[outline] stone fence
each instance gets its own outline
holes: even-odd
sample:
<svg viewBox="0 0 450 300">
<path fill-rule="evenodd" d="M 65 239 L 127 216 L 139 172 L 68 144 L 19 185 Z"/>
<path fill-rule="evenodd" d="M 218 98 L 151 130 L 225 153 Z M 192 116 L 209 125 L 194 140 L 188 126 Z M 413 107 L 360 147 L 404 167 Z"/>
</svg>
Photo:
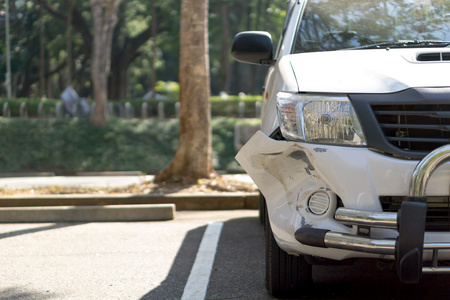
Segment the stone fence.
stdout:
<svg viewBox="0 0 450 300">
<path fill-rule="evenodd" d="M 37 111 L 29 114 L 29 111 L 26 102 L 21 102 L 19 110 L 19 115 L 14 117 L 11 113 L 11 108 L 8 102 L 4 102 L 3 104 L 1 116 L 6 118 L 17 117 L 23 119 L 32 118 L 28 115 L 36 116 L 39 118 L 57 118 L 80 117 L 84 117 L 89 116 L 90 112 L 95 111 L 95 102 L 90 107 L 89 112 L 86 113 L 86 108 L 76 104 L 69 108 L 65 107 L 61 102 L 56 103 L 54 109 L 51 113 L 46 113 L 43 101 L 37 107 Z M 145 119 L 155 117 L 159 119 L 167 119 L 165 107 L 168 105 L 175 105 L 175 117 L 179 118 L 181 104 L 178 102 L 174 103 L 165 103 L 161 101 L 157 105 L 157 115 L 153 116 L 149 114 L 149 105 L 145 102 L 141 104 L 140 115 L 138 116 L 133 105 L 129 101 L 124 104 L 120 103 L 108 103 L 108 107 L 107 112 L 109 117 L 128 118 L 126 119 L 137 118 Z M 243 100 L 238 105 L 238 118 L 260 118 L 261 114 L 261 103 L 256 101 L 255 105 L 254 116 L 245 116 L 246 104 Z"/>
</svg>

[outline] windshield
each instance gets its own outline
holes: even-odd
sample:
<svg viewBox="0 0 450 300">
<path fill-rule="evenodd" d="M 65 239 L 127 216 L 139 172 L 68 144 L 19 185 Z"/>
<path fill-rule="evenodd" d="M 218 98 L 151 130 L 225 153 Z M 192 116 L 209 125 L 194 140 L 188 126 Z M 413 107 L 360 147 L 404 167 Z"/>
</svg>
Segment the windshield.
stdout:
<svg viewBox="0 0 450 300">
<path fill-rule="evenodd" d="M 307 4 L 298 29 L 294 45 L 294 53 L 338 50 L 352 48 L 408 47 L 447 47 L 450 43 L 450 0 L 310 0 Z"/>
</svg>

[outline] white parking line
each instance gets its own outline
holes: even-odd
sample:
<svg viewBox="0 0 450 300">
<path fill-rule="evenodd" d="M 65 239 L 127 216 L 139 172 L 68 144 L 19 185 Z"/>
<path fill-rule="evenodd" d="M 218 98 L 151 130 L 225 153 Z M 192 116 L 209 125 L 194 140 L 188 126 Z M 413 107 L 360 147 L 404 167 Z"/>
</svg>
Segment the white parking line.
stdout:
<svg viewBox="0 0 450 300">
<path fill-rule="evenodd" d="M 208 285 L 213 265 L 217 247 L 223 225 L 223 222 L 209 223 L 204 234 L 193 266 L 183 293 L 182 300 L 196 300 L 205 299 Z"/>
</svg>

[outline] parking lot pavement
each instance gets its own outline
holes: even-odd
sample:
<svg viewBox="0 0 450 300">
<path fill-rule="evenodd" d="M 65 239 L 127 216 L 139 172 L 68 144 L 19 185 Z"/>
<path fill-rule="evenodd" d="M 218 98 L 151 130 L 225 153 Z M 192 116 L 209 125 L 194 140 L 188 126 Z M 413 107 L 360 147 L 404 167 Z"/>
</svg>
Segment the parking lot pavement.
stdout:
<svg viewBox="0 0 450 300">
<path fill-rule="evenodd" d="M 208 298 L 226 297 L 237 298 L 248 295 L 242 299 L 272 299 L 266 295 L 262 276 L 263 268 L 263 240 L 262 227 L 257 218 L 257 210 L 233 210 L 235 211 L 179 212 L 175 220 L 162 222 L 98 223 L 14 224 L 0 224 L 0 299 L 181 299 L 206 228 L 210 222 L 224 222 L 217 253 L 221 257 L 216 259 L 211 269 L 211 284 L 222 283 L 218 287 L 208 288 Z M 231 252 L 221 248 L 231 248 Z"/>
<path fill-rule="evenodd" d="M 47 299 L 140 299 L 160 300 L 183 299 L 189 284 L 188 278 L 192 275 L 202 253 L 200 245 L 208 235 L 205 231 L 211 223 L 222 223 L 221 231 L 216 231 L 218 240 L 212 256 L 214 257 L 212 265 L 199 263 L 207 280 L 196 286 L 208 300 L 219 299 L 272 300 L 265 289 L 264 234 L 256 210 L 234 210 L 230 211 L 188 211 L 178 212 L 176 220 L 160 222 L 68 223 L 0 224 L 0 300 Z M 355 265 L 329 267 L 316 265 L 313 269 L 313 283 L 305 299 L 450 299 L 449 275 L 424 275 L 420 283 L 411 285 L 400 283 L 395 273 L 385 265 L 383 271 L 374 260 L 360 260 Z"/>
</svg>

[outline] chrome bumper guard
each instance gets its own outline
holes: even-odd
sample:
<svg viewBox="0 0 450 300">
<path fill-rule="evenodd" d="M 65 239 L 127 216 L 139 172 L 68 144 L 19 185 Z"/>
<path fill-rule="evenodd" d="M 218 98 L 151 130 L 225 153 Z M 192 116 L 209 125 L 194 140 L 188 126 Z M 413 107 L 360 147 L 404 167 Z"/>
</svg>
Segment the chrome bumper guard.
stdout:
<svg viewBox="0 0 450 300">
<path fill-rule="evenodd" d="M 338 208 L 335 214 L 335 220 L 343 224 L 357 226 L 360 234 L 356 235 L 334 232 L 328 230 L 313 228 L 300 228 L 295 233 L 295 237 L 300 243 L 311 246 L 320 247 L 342 249 L 384 255 L 394 255 L 397 263 L 397 269 L 400 280 L 407 283 L 417 283 L 423 274 L 440 273 L 450 274 L 450 267 L 438 266 L 438 256 L 439 250 L 450 249 L 450 243 L 424 243 L 425 224 L 427 207 L 425 193 L 427 182 L 432 173 L 441 165 L 450 159 L 450 145 L 446 145 L 435 150 L 422 159 L 414 170 L 410 187 L 410 197 L 402 203 L 401 209 L 397 213 L 366 211 L 342 208 Z M 397 229 L 399 234 L 397 239 L 373 239 L 368 236 L 371 227 Z M 431 267 L 423 267 L 423 250 L 433 251 Z"/>
</svg>

